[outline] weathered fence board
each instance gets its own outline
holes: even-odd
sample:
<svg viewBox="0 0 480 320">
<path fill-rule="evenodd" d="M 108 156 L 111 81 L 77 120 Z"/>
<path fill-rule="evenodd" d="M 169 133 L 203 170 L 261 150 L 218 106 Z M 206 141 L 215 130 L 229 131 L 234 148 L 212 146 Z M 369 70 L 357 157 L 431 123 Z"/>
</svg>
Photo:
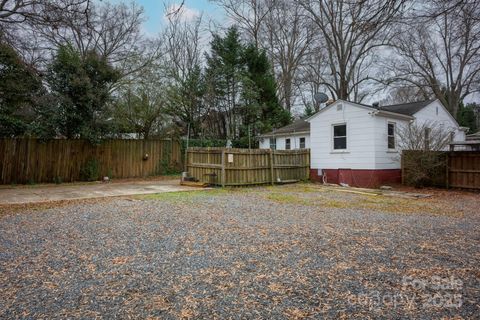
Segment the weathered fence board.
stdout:
<svg viewBox="0 0 480 320">
<path fill-rule="evenodd" d="M 480 189 L 480 151 L 456 151 L 448 153 L 448 178 L 447 187 Z"/>
<path fill-rule="evenodd" d="M 309 178 L 310 157 L 310 153 L 309 149 L 281 151 L 276 151 L 260 149 L 208 148 L 189 148 L 187 151 L 187 170 L 189 175 L 197 179 L 202 182 L 209 183 L 216 185 L 231 186 L 274 183 L 278 183 L 296 180 L 305 180 Z"/>
<path fill-rule="evenodd" d="M 143 177 L 161 174 L 166 166 L 180 168 L 182 160 L 180 143 L 172 140 L 108 140 L 99 145 L 93 145 L 83 140 L 70 140 L 60 139 L 48 140 L 44 142 L 36 139 L 0 139 L 0 183 L 4 184 L 37 182 L 46 182 L 61 181 L 68 182 L 80 180 L 81 171 L 88 161 L 96 160 L 99 167 L 99 177 L 106 176 L 114 178 L 126 178 Z M 147 160 L 144 160 L 145 153 L 149 155 Z"/>
<path fill-rule="evenodd" d="M 480 189 L 480 151 L 452 151 L 450 152 L 428 152 L 433 155 L 434 155 L 439 159 L 438 163 L 441 164 L 431 170 L 429 174 L 434 186 L 473 189 Z M 412 166 L 418 166 L 419 165 L 418 161 L 422 161 L 421 154 L 426 151 L 403 151 L 402 158 L 402 175 L 405 184 L 408 179 L 404 178 L 413 172 Z M 420 157 L 411 157 L 416 154 Z M 406 157 L 411 160 L 406 161 Z"/>
</svg>

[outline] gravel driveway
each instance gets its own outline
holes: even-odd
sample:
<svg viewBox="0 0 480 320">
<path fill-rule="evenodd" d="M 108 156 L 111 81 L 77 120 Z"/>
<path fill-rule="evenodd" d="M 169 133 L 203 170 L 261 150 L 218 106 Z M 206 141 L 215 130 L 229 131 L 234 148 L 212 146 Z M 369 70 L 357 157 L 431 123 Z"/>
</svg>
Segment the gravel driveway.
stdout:
<svg viewBox="0 0 480 320">
<path fill-rule="evenodd" d="M 200 318 L 250 319 L 255 318 L 295 319 L 310 318 L 415 318 L 430 319 L 477 318 L 480 313 L 480 195 L 455 192 L 436 192 L 431 199 L 412 200 L 344 193 L 306 184 L 300 185 L 170 193 L 132 198 L 120 198 L 62 204 L 55 207 L 8 209 L 0 216 L 0 318 L 149 318 L 153 319 Z"/>
</svg>

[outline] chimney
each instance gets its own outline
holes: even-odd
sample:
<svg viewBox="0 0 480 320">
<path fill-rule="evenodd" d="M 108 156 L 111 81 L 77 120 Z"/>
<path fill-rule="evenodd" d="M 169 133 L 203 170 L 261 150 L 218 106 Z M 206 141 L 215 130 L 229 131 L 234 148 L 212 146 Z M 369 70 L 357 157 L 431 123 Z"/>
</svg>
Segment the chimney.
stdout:
<svg viewBox="0 0 480 320">
<path fill-rule="evenodd" d="M 327 106 L 335 102 L 335 100 L 331 98 L 324 104 Z"/>
</svg>

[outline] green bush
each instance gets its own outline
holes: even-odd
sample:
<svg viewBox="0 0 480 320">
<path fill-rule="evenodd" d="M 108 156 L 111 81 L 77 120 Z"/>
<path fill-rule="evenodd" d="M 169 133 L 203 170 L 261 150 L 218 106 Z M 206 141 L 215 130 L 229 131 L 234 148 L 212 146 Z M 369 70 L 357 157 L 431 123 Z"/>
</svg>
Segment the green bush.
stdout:
<svg viewBox="0 0 480 320">
<path fill-rule="evenodd" d="M 99 162 L 95 159 L 89 159 L 81 169 L 80 172 L 80 179 L 83 181 L 94 181 L 98 180 L 100 174 L 99 171 Z"/>
<path fill-rule="evenodd" d="M 165 158 L 160 161 L 160 174 L 166 176 L 172 175 L 176 175 L 180 173 L 181 171 L 175 166 L 171 164 L 168 158 Z"/>
<path fill-rule="evenodd" d="M 58 176 L 55 176 L 54 179 L 54 183 L 57 184 L 62 184 L 63 182 L 63 181 L 62 177 Z"/>
</svg>

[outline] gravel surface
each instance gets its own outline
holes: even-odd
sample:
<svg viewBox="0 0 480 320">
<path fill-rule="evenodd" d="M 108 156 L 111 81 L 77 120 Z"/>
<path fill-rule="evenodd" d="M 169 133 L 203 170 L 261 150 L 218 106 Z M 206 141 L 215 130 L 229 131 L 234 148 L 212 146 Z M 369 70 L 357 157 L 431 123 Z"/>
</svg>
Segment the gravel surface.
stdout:
<svg viewBox="0 0 480 320">
<path fill-rule="evenodd" d="M 308 184 L 288 186 L 172 193 L 126 199 L 76 202 L 51 207 L 4 209 L 0 217 L 0 318 L 149 318 L 153 319 L 202 318 L 250 319 L 255 318 L 298 319 L 307 318 L 478 319 L 480 312 L 480 194 L 436 191 L 430 199 L 410 200 L 343 193 Z"/>
</svg>

